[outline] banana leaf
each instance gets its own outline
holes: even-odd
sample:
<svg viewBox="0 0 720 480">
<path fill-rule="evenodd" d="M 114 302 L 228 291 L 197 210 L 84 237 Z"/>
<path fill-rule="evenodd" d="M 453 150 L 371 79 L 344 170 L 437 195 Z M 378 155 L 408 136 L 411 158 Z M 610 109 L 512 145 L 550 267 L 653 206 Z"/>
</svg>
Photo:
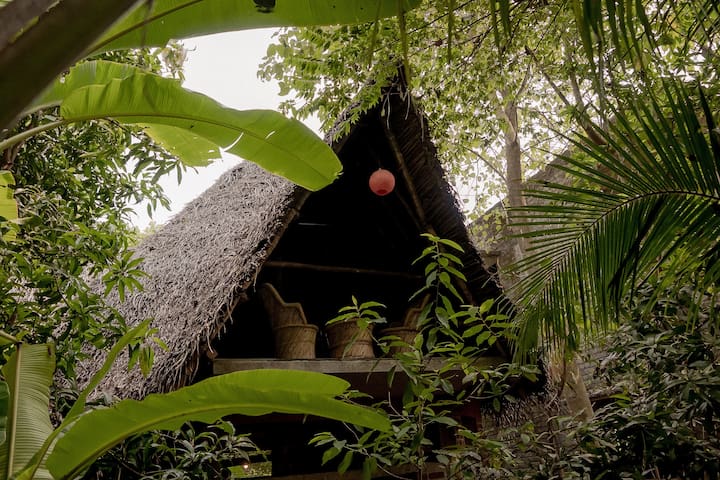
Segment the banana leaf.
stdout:
<svg viewBox="0 0 720 480">
<path fill-rule="evenodd" d="M 143 71 L 137 68 L 106 61 L 95 61 L 82 64 L 72 69 L 68 75 L 54 83 L 48 91 L 33 105 L 33 109 L 59 104 L 62 118 L 56 125 L 102 118 L 111 118 L 121 123 L 136 124 L 145 127 L 149 136 L 188 165 L 202 166 L 220 157 L 221 150 L 243 157 L 310 190 L 317 190 L 331 183 L 341 171 L 341 164 L 330 147 L 299 121 L 286 118 L 278 112 L 267 110 L 241 111 L 226 107 L 202 94 L 182 88 L 179 82 Z M 0 144 L 0 149 L 22 139 L 22 134 Z"/>
<path fill-rule="evenodd" d="M 58 440 L 47 460 L 48 468 L 56 480 L 73 478 L 99 456 L 128 436 L 154 429 L 176 429 L 189 420 L 209 423 L 229 414 L 260 415 L 271 413 L 310 414 L 382 430 L 390 428 L 386 417 L 370 409 L 342 401 L 335 398 L 345 392 L 349 384 L 343 380 L 320 373 L 282 370 L 253 370 L 233 373 L 210 378 L 188 387 L 166 394 L 153 394 L 140 401 L 124 400 L 108 408 L 93 410 L 79 417 Z"/>
<path fill-rule="evenodd" d="M 48 411 L 49 406 L 50 386 L 52 382 L 55 363 L 55 354 L 51 345 L 43 344 L 35 345 L 19 344 L 2 371 L 7 382 L 9 397 L 5 429 L 6 440 L 0 447 L 0 480 L 6 480 L 19 471 L 29 462 L 53 430 Z M 41 479 L 51 479 L 49 472 L 41 465 L 34 478 Z"/>
<path fill-rule="evenodd" d="M 6 382 L 0 380 L 0 446 L 4 443 L 7 437 L 7 417 L 9 409 L 9 390 Z"/>
<path fill-rule="evenodd" d="M 12 221 L 17 219 L 18 215 L 17 205 L 13 196 L 13 191 L 10 187 L 15 183 L 11 172 L 0 170 L 0 216 L 6 221 Z M 15 233 L 13 229 L 3 235 L 3 239 L 7 241 L 14 239 Z"/>
<path fill-rule="evenodd" d="M 186 38 L 220 32 L 269 27 L 322 25 L 363 23 L 398 14 L 398 3 L 402 2 L 405 11 L 420 5 L 420 0 L 346 0 L 340 3 L 335 0 L 210 0 L 200 1 L 178 0 L 156 0 L 141 5 L 115 26 L 94 46 L 93 50 L 100 51 L 151 46 L 163 46 L 171 39 Z"/>
</svg>

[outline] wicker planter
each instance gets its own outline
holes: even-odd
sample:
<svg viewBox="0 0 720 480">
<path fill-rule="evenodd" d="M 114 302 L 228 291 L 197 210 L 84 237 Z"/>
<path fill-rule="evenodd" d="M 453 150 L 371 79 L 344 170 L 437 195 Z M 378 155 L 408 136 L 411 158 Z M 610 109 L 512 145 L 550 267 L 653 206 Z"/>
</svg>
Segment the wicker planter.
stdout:
<svg viewBox="0 0 720 480">
<path fill-rule="evenodd" d="M 311 324 L 288 324 L 277 327 L 273 329 L 275 342 L 275 354 L 277 358 L 284 359 L 312 359 L 316 358 L 315 349 L 315 345 L 318 327 Z"/>
<path fill-rule="evenodd" d="M 371 328 L 362 329 L 353 321 L 347 321 L 330 324 L 326 326 L 325 330 L 327 334 L 330 351 L 330 355 L 335 358 L 375 358 Z"/>
<path fill-rule="evenodd" d="M 393 327 L 384 329 L 381 333 L 382 337 L 392 336 L 399 337 L 400 340 L 408 344 L 407 346 L 403 345 L 403 346 L 398 345 L 390 347 L 389 353 L 391 356 L 397 353 L 410 351 L 416 337 L 419 333 L 417 329 L 403 326 Z"/>
</svg>

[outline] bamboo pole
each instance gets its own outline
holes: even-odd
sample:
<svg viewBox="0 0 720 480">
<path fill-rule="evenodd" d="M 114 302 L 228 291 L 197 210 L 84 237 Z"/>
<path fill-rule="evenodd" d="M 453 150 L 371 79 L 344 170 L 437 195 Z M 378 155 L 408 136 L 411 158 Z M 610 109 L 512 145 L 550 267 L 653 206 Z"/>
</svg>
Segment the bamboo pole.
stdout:
<svg viewBox="0 0 720 480">
<path fill-rule="evenodd" d="M 351 273 L 360 274 L 381 276 L 403 278 L 416 280 L 422 278 L 420 275 L 403 272 L 395 272 L 373 269 L 350 267 L 322 265 L 304 263 L 300 262 L 284 261 L 276 261 L 268 261 L 263 265 L 268 268 L 290 268 L 332 273 Z"/>
</svg>

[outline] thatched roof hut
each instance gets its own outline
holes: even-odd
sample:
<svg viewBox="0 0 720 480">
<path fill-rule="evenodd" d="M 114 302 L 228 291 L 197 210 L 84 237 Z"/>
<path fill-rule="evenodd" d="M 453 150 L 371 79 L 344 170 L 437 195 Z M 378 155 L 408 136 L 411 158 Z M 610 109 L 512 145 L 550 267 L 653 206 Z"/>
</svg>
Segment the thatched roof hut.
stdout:
<svg viewBox="0 0 720 480">
<path fill-rule="evenodd" d="M 190 383 L 219 350 L 220 355 L 258 356 L 265 353 L 252 338 L 265 332 L 256 314 L 254 296 L 256 284 L 270 280 L 289 301 L 302 300 L 309 322 L 320 324 L 330 318 L 339 307 L 348 304 L 352 293 L 363 300 L 376 299 L 388 305 L 388 317 L 399 316 L 411 293 L 420 285 L 422 269 L 411 264 L 427 244 L 419 235 L 429 230 L 464 247 L 464 272 L 468 280 L 462 290 L 468 302 L 478 302 L 501 294 L 469 239 L 464 219 L 453 191 L 443 174 L 422 115 L 400 85 L 388 90 L 383 102 L 363 115 L 346 136 L 331 144 L 343 164 L 344 172 L 334 184 L 314 194 L 245 162 L 223 175 L 217 183 L 154 234 L 141 241 L 135 252 L 144 259 L 142 268 L 147 274 L 143 291 L 130 294 L 117 308 L 132 323 L 151 317 L 169 350 L 157 351 L 154 368 L 146 379 L 136 371 L 128 373 L 125 362 L 118 361 L 100 389 L 122 397 L 141 397 L 149 393 L 171 390 Z M 379 198 L 368 189 L 368 176 L 380 166 L 394 172 L 397 182 L 394 193 Z M 87 377 L 98 360 L 85 363 L 80 377 Z M 245 351 L 230 351 L 241 342 Z"/>
</svg>

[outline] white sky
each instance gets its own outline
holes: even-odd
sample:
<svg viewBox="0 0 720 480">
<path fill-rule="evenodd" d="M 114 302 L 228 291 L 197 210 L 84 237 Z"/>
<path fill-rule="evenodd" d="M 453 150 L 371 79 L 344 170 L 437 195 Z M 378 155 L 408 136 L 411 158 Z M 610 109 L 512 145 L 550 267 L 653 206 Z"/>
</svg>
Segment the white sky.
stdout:
<svg viewBox="0 0 720 480">
<path fill-rule="evenodd" d="M 279 89 L 275 83 L 265 83 L 258 79 L 256 74 L 258 66 L 264 56 L 274 29 L 265 29 L 227 33 L 196 38 L 183 41 L 188 53 L 185 69 L 185 87 L 205 94 L 225 105 L 237 109 L 276 109 L 283 98 L 276 95 Z M 182 183 L 178 186 L 174 172 L 165 178 L 161 179 L 161 183 L 171 201 L 171 211 L 160 209 L 154 213 L 153 220 L 157 223 L 162 223 L 213 184 L 219 176 L 240 161 L 238 157 L 224 153 L 224 158 L 206 167 L 198 168 L 196 173 L 190 169 L 184 174 Z M 149 224 L 150 220 L 147 215 L 145 203 L 136 207 L 137 217 L 133 223 L 142 230 Z M 315 131 L 319 131 L 319 121 L 312 119 L 305 123 Z"/>
</svg>

